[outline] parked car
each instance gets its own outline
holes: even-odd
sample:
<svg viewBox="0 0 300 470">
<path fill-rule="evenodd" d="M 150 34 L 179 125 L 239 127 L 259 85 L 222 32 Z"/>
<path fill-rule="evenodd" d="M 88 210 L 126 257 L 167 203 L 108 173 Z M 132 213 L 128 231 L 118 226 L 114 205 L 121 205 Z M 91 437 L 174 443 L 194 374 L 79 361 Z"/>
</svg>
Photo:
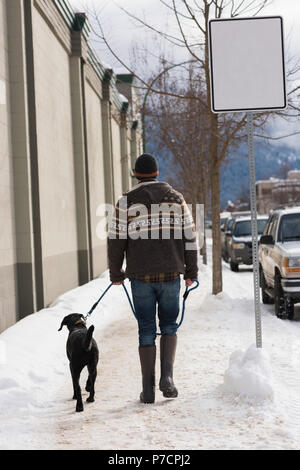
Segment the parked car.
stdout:
<svg viewBox="0 0 300 470">
<path fill-rule="evenodd" d="M 276 316 L 283 319 L 293 319 L 294 315 L 294 304 L 300 302 L 300 207 L 273 211 L 269 218 L 260 241 L 259 251 L 260 273 L 260 284 L 262 295 L 262 300 L 264 304 L 274 303 Z"/>
<path fill-rule="evenodd" d="M 222 257 L 224 261 L 228 262 L 228 244 L 231 240 L 232 233 L 231 231 L 233 223 L 235 219 L 235 218 L 231 216 L 226 221 L 223 227 L 221 227 L 221 241 Z"/>
<path fill-rule="evenodd" d="M 225 224 L 228 219 L 229 218 L 231 217 L 231 213 L 229 212 L 223 212 L 221 213 L 220 214 L 220 224 L 221 230 L 223 229 Z"/>
<path fill-rule="evenodd" d="M 230 240 L 228 243 L 228 258 L 230 265 L 231 271 L 238 271 L 240 264 L 252 265 L 252 245 L 251 222 L 251 217 L 249 216 L 247 217 L 238 217 L 234 220 L 231 231 Z M 257 217 L 258 236 L 260 237 L 263 232 L 266 223 L 269 217 L 261 215 Z"/>
<path fill-rule="evenodd" d="M 246 216 L 251 216 L 251 212 L 247 211 L 243 211 L 239 212 L 232 212 L 230 216 L 231 217 L 228 217 L 223 226 L 223 228 L 221 225 L 221 240 L 222 258 L 223 258 L 225 262 L 229 262 L 228 246 L 231 241 L 233 224 L 235 220 L 237 217 Z"/>
</svg>

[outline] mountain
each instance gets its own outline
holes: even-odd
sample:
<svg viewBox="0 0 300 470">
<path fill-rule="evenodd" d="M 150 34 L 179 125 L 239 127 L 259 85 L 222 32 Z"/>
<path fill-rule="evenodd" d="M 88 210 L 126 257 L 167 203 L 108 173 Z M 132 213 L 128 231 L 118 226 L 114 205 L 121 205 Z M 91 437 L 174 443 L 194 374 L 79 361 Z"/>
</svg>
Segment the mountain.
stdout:
<svg viewBox="0 0 300 470">
<path fill-rule="evenodd" d="M 276 176 L 282 165 L 286 164 L 292 169 L 300 169 L 300 157 L 297 150 L 283 144 L 281 145 L 262 142 L 255 142 L 255 151 L 256 181 L 263 179 L 267 179 L 272 176 Z M 223 164 L 221 168 L 221 205 L 224 209 L 227 204 L 228 200 L 235 201 L 238 197 L 242 189 L 249 186 L 248 153 L 247 142 L 236 151 L 231 154 Z"/>
<path fill-rule="evenodd" d="M 292 169 L 300 169 L 300 156 L 298 150 L 283 144 L 266 143 L 265 141 L 259 141 L 255 140 L 256 181 L 269 178 L 276 175 L 283 165 L 289 166 Z M 249 186 L 248 153 L 248 148 L 247 143 L 243 143 L 238 150 L 233 151 L 227 158 L 221 167 L 221 208 L 225 208 L 229 200 L 234 201 L 238 198 L 241 191 Z M 154 138 L 150 137 L 147 143 L 147 152 L 153 153 L 159 160 L 160 171 L 159 180 L 168 181 L 168 169 L 167 165 L 171 164 L 172 159 L 171 155 L 159 149 Z"/>
</svg>

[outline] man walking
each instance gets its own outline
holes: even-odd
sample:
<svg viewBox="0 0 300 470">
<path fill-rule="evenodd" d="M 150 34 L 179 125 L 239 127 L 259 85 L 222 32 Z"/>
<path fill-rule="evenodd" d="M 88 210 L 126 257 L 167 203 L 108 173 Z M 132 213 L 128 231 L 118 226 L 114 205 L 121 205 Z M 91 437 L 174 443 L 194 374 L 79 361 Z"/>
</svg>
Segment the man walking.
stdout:
<svg viewBox="0 0 300 470">
<path fill-rule="evenodd" d="M 193 285 L 192 279 L 198 277 L 196 236 L 193 220 L 182 195 L 166 183 L 157 181 L 158 171 L 157 159 L 149 154 L 143 154 L 136 160 L 135 175 L 139 183 L 119 199 L 110 229 L 108 244 L 108 252 L 110 276 L 111 281 L 117 285 L 122 283 L 126 277 L 130 278 L 133 299 L 139 330 L 139 352 L 141 367 L 143 389 L 139 397 L 142 403 L 155 403 L 156 309 L 158 305 L 159 326 L 162 335 L 160 345 L 161 373 L 159 387 L 165 397 L 174 398 L 179 395 L 173 380 L 173 369 L 177 340 L 177 327 L 176 320 L 179 312 L 180 274 L 183 274 L 187 286 Z M 121 267 L 126 256 L 126 273 Z"/>
</svg>

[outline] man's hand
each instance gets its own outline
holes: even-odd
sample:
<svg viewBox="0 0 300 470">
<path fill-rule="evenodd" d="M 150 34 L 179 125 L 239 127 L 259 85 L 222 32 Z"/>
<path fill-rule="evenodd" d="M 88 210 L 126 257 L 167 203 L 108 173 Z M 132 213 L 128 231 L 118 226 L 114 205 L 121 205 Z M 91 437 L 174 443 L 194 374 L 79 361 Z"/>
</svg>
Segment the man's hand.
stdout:
<svg viewBox="0 0 300 470">
<path fill-rule="evenodd" d="M 185 282 L 187 287 L 193 286 L 192 285 L 194 282 L 192 279 L 188 278 Z"/>
<path fill-rule="evenodd" d="M 113 285 L 120 285 L 124 283 L 124 281 L 119 281 L 121 282 L 113 282 Z"/>
</svg>

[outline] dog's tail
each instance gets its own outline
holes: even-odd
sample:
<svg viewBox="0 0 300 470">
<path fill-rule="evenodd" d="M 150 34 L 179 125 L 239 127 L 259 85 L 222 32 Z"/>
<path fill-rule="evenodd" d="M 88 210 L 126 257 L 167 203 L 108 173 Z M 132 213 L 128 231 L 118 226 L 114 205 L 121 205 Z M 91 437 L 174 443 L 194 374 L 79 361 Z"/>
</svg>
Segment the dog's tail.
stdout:
<svg viewBox="0 0 300 470">
<path fill-rule="evenodd" d="M 85 351 L 90 351 L 92 346 L 92 340 L 94 329 L 94 325 L 90 326 L 88 330 L 84 341 L 84 345 L 83 346 Z"/>
</svg>

